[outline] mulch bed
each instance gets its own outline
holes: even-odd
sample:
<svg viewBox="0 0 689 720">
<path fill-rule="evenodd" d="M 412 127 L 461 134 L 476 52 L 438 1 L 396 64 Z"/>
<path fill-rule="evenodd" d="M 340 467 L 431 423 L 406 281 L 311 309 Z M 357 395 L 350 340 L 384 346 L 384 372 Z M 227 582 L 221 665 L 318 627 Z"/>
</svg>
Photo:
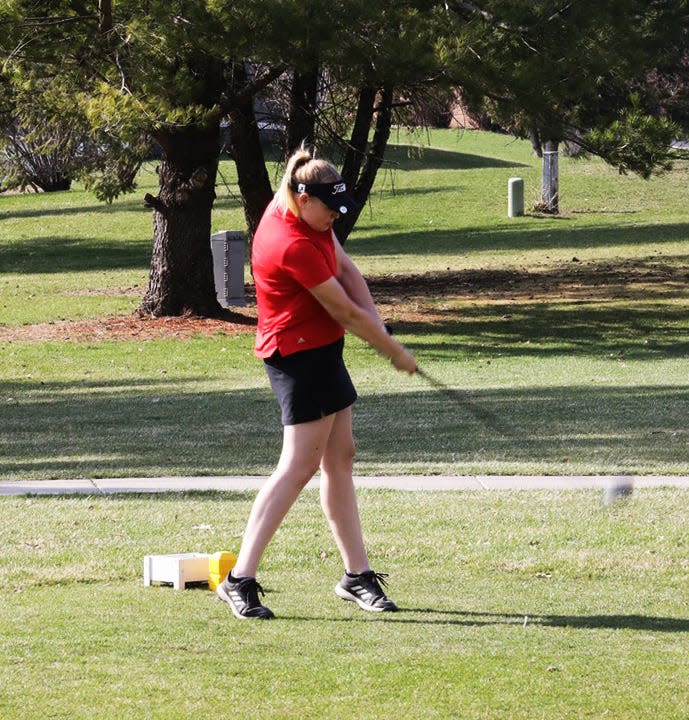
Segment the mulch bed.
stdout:
<svg viewBox="0 0 689 720">
<path fill-rule="evenodd" d="M 554 302 L 564 300 L 597 300 L 642 296 L 650 291 L 665 293 L 685 293 L 689 274 L 685 270 L 658 262 L 645 263 L 587 264 L 574 257 L 570 263 L 558 269 L 541 272 L 480 270 L 427 273 L 419 275 L 397 275 L 377 276 L 369 280 L 369 287 L 384 317 L 394 316 L 396 320 L 413 321 L 422 316 L 426 322 L 433 319 L 435 303 L 444 299 L 472 299 L 487 302 Z M 0 326 L 0 341 L 64 341 L 148 340 L 162 338 L 188 338 L 194 336 L 236 335 L 255 332 L 256 314 L 252 286 L 247 286 L 247 306 L 229 310 L 220 318 L 188 316 L 154 318 L 135 315 L 106 317 L 94 320 L 58 321 L 18 326 Z"/>
</svg>

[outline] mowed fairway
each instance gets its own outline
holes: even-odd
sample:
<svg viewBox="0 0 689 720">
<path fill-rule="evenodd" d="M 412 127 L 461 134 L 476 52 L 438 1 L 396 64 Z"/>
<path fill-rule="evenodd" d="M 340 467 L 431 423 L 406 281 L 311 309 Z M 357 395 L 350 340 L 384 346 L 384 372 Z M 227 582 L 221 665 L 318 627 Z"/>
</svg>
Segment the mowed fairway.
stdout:
<svg viewBox="0 0 689 720">
<path fill-rule="evenodd" d="M 184 718 L 205 716 L 258 718 L 335 719 L 374 710 L 379 718 L 617 718 L 685 718 L 689 701 L 687 648 L 689 591 L 686 529 L 689 518 L 687 491 L 638 491 L 629 502 L 603 508 L 599 492 L 439 492 L 361 491 L 360 500 L 374 567 L 389 574 L 389 591 L 402 609 L 396 614 L 372 615 L 338 599 L 332 591 L 342 569 L 313 490 L 304 493 L 267 552 L 261 578 L 277 620 L 262 623 L 240 622 L 204 587 L 177 592 L 168 586 L 142 586 L 142 561 L 145 554 L 236 549 L 251 499 L 249 494 L 203 494 L 150 496 L 1 498 L 0 621 L 3 661 L 0 667 L 0 715 L 4 718 Z"/>
<path fill-rule="evenodd" d="M 603 507 L 599 492 L 446 492 L 360 491 L 361 512 L 373 567 L 390 575 L 389 592 L 402 611 L 382 616 L 364 613 L 332 593 L 342 567 L 313 490 L 305 492 L 270 545 L 259 577 L 277 619 L 266 624 L 241 623 L 206 589 L 143 588 L 143 556 L 158 553 L 237 551 L 253 493 L 228 493 L 0 498 L 0 719 L 245 717 L 311 719 L 334 718 L 685 719 L 689 705 L 688 490 L 637 490 L 629 501 Z M 526 144 L 500 135 L 438 131 L 421 154 L 401 132 L 347 248 L 367 276 L 384 315 L 427 372 L 455 392 L 443 392 L 420 377 L 401 376 L 356 338 L 347 339 L 347 362 L 361 398 L 355 405 L 356 474 L 586 474 L 689 475 L 689 290 L 689 223 L 686 216 L 687 164 L 648 182 L 618 175 L 597 161 L 560 160 L 562 216 L 506 219 L 506 187 L 510 176 L 524 177 L 528 205 L 538 200 L 539 165 Z M 104 207 L 84 192 L 0 197 L 0 476 L 3 480 L 191 475 L 267 475 L 279 454 L 281 426 L 261 365 L 252 357 L 253 307 L 238 310 L 237 323 L 133 323 L 130 318 L 146 288 L 152 221 L 140 198 L 156 186 L 153 168 L 146 167 L 137 193 Z M 241 229 L 243 221 L 233 168 L 224 162 L 212 229 Z"/>
</svg>

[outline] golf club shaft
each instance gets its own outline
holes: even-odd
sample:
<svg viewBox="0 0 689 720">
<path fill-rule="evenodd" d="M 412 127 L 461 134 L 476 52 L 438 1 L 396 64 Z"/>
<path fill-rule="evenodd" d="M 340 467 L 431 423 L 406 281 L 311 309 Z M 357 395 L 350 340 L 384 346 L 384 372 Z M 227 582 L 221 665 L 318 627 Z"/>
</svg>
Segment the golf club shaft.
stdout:
<svg viewBox="0 0 689 720">
<path fill-rule="evenodd" d="M 417 366 L 416 373 L 421 377 L 430 385 L 451 399 L 459 404 L 475 418 L 494 431 L 504 435 L 510 434 L 505 429 L 503 424 L 500 418 L 490 411 L 476 404 L 469 396 L 467 392 L 452 387 L 441 381 L 421 368 Z"/>
</svg>

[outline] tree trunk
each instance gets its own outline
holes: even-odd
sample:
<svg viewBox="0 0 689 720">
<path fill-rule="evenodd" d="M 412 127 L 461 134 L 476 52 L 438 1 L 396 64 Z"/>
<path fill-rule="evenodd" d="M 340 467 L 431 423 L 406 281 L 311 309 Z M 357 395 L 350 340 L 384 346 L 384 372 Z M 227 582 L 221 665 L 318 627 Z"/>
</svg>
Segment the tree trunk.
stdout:
<svg viewBox="0 0 689 720">
<path fill-rule="evenodd" d="M 112 11 L 112 0 L 99 0 L 98 4 L 99 24 L 99 32 L 104 33 L 109 32 L 112 28 L 113 24 Z"/>
<path fill-rule="evenodd" d="M 348 188 L 354 188 L 365 157 L 368 145 L 369 135 L 374 115 L 377 90 L 375 86 L 366 84 L 361 87 L 359 91 L 356 115 L 349 143 L 347 149 L 342 169 L 342 176 Z"/>
<path fill-rule="evenodd" d="M 154 239 L 148 289 L 137 311 L 142 316 L 176 316 L 186 314 L 201 316 L 217 316 L 224 313 L 216 297 L 213 273 L 213 262 L 210 244 L 212 207 L 215 197 L 215 185 L 220 148 L 219 141 L 219 123 L 207 127 L 189 126 L 178 128 L 166 128 L 156 133 L 155 138 L 162 148 L 162 160 L 157 170 L 159 177 L 159 192 L 157 197 L 146 194 L 145 203 L 153 209 Z"/>
<path fill-rule="evenodd" d="M 289 158 L 295 150 L 299 148 L 303 142 L 309 146 L 313 145 L 315 134 L 316 107 L 320 74 L 316 60 L 308 71 L 302 72 L 294 71 L 290 93 L 290 109 L 287 130 L 285 157 Z"/>
<path fill-rule="evenodd" d="M 355 224 L 375 182 L 377 172 L 383 161 L 390 134 L 392 119 L 393 86 L 385 85 L 378 94 L 378 104 L 375 109 L 375 127 L 373 137 L 369 148 L 365 155 L 365 165 L 352 189 L 348 188 L 354 198 L 360 205 L 359 210 L 341 217 L 336 221 L 335 230 L 339 241 L 343 245 Z"/>
<path fill-rule="evenodd" d="M 531 128 L 529 132 L 529 136 L 534 153 L 537 157 L 542 158 L 543 154 L 543 149 L 541 144 L 540 135 L 536 128 Z"/>
<path fill-rule="evenodd" d="M 230 138 L 232 154 L 238 174 L 238 181 L 250 240 L 252 238 L 265 209 L 272 198 L 273 194 L 253 108 L 253 94 L 248 93 L 244 97 L 240 91 L 249 83 L 244 65 L 238 62 L 234 74 L 235 94 L 243 99 L 229 111 L 230 125 Z"/>
<path fill-rule="evenodd" d="M 559 150 L 558 152 L 559 141 L 548 140 L 543 144 L 542 167 L 542 202 L 538 209 L 542 212 L 552 214 L 559 214 L 559 175 L 558 164 Z"/>
</svg>

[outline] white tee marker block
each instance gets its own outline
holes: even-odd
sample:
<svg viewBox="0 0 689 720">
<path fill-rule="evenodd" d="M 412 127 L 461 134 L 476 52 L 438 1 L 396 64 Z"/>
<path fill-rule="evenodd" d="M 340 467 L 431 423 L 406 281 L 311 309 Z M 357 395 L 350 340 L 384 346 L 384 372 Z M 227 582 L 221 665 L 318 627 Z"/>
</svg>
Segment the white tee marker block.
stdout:
<svg viewBox="0 0 689 720">
<path fill-rule="evenodd" d="M 182 553 L 180 554 L 158 555 L 149 555 L 144 557 L 144 585 L 149 586 L 154 582 L 171 583 L 176 590 L 184 590 L 187 583 L 198 582 L 207 582 L 209 575 L 209 562 L 210 554 L 202 553 Z"/>
</svg>

